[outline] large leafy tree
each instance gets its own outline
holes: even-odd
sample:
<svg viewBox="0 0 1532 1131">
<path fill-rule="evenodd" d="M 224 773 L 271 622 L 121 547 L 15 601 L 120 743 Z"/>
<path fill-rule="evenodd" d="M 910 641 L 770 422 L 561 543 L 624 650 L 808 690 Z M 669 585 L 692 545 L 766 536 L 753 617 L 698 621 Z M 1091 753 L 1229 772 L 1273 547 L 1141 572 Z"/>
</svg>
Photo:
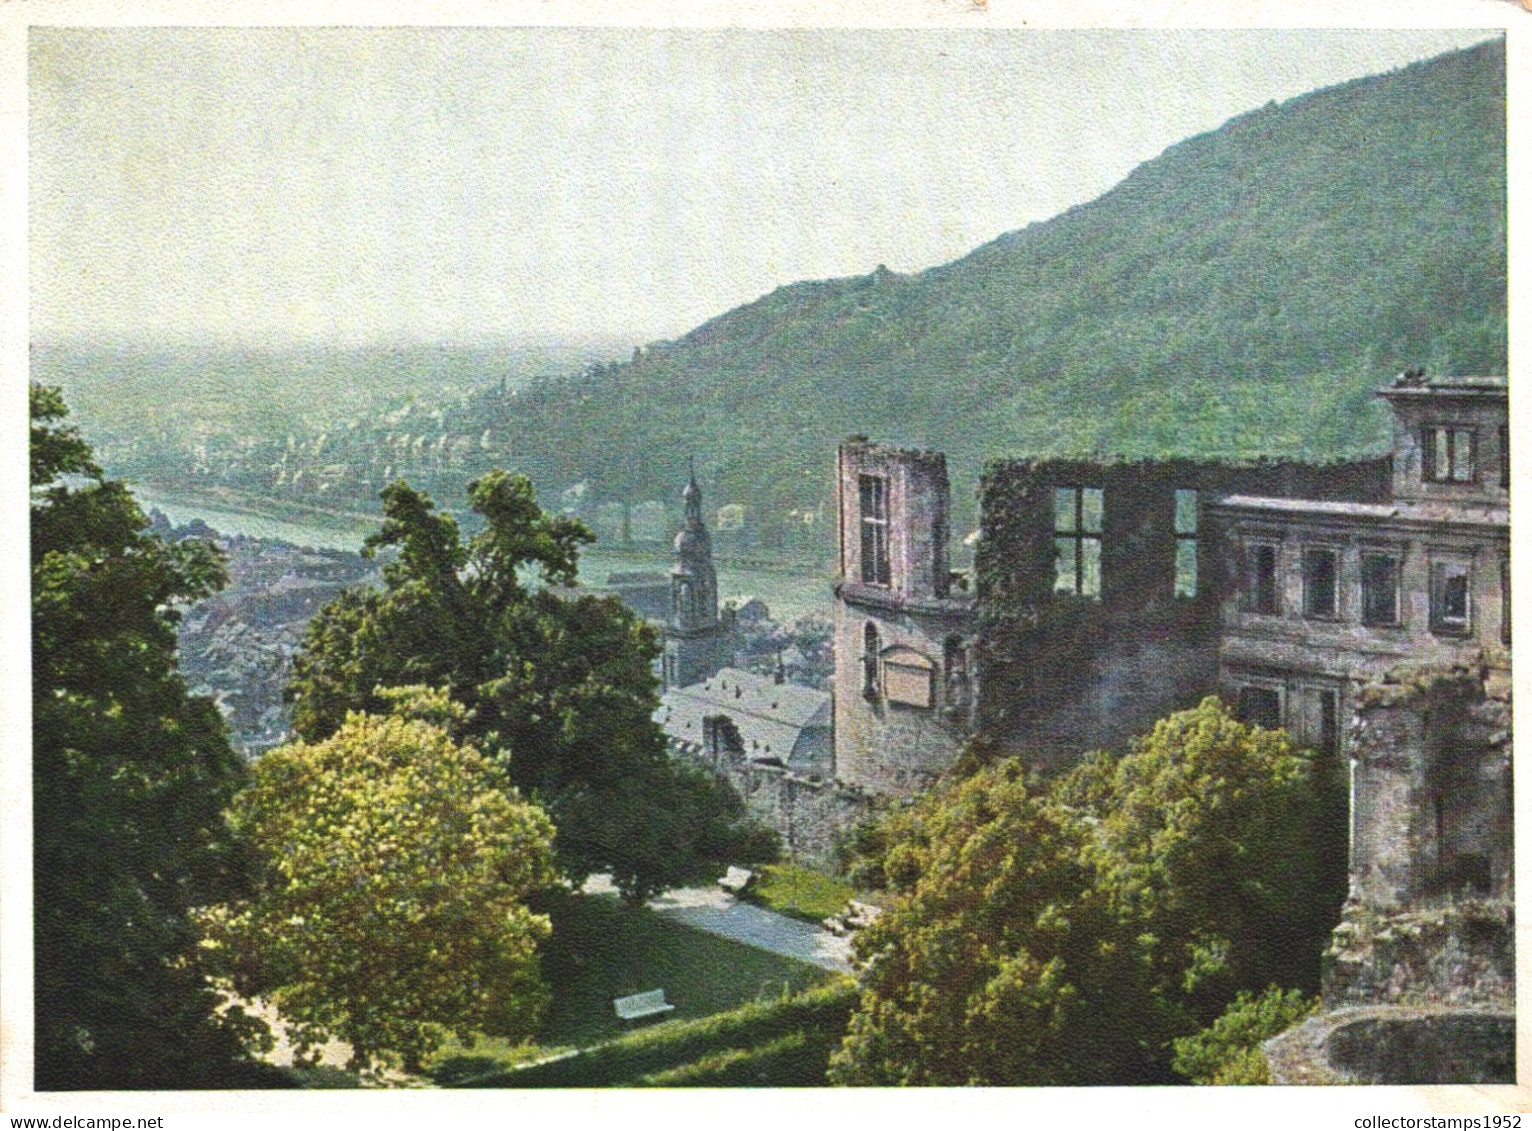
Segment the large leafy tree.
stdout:
<svg viewBox="0 0 1532 1131">
<path fill-rule="evenodd" d="M 1321 955 L 1344 898 L 1344 850 L 1335 853 L 1335 806 L 1327 795 L 1338 788 L 1324 766 L 1296 748 L 1286 732 L 1243 725 L 1217 699 L 1161 720 L 1120 759 L 1098 754 L 1056 785 L 1056 793 L 1090 814 L 1096 825 L 1090 848 L 1099 886 L 1143 941 L 1159 995 L 1183 1011 L 1194 1028 L 1209 1024 L 1242 989 L 1260 992 L 1271 984 L 1317 991 Z"/>
<path fill-rule="evenodd" d="M 832 1080 L 866 1084 L 1131 1084 L 1172 1081 L 1173 1041 L 1208 1026 L 1241 990 L 1260 991 L 1271 983 L 1311 988 L 1336 905 L 1319 862 L 1325 812 L 1309 759 L 1294 750 L 1286 734 L 1244 726 L 1213 698 L 1161 722 L 1122 756 L 1096 755 L 1046 789 L 1027 790 L 1019 762 L 1004 760 L 929 796 L 862 838 L 861 878 L 896 895 L 888 912 L 858 936 L 855 946 L 866 963 L 861 1001 L 832 1067 Z"/>
<path fill-rule="evenodd" d="M 1090 826 L 1028 791 L 1020 763 L 1007 759 L 890 817 L 859 877 L 895 893 L 893 905 L 855 939 L 856 952 L 865 962 L 860 1003 L 831 1066 L 832 1082 L 868 1085 L 1067 1085 L 1163 1082 L 1164 1074 L 1154 1062 L 1142 965 L 1104 900 L 1094 893 L 1087 849 Z"/>
<path fill-rule="evenodd" d="M 236 1034 L 207 983 L 188 960 L 195 940 L 189 909 L 235 895 L 241 888 L 240 855 L 222 812 L 242 780 L 242 768 L 212 701 L 188 695 L 175 658 L 176 606 L 213 592 L 225 579 L 217 551 L 201 541 L 167 544 L 146 533 L 146 519 L 123 484 L 106 480 L 76 430 L 63 424 L 67 409 L 58 390 L 33 385 L 30 396 L 36 1081 L 39 1088 L 179 1088 L 248 1082 Z"/>
<path fill-rule="evenodd" d="M 252 785 L 234 800 L 234 820 L 258 854 L 262 874 L 254 900 L 213 910 L 204 917 L 210 946 L 226 956 L 236 989 L 276 1005 L 300 1053 L 338 1037 L 353 1046 L 353 1068 L 375 1067 L 397 1056 L 411 1071 L 452 1031 L 467 1040 L 477 1031 L 518 1039 L 530 1035 L 548 996 L 538 973 L 536 945 L 549 931 L 547 919 L 528 910 L 525 898 L 552 882 L 552 825 L 544 811 L 518 798 L 501 769 L 470 745 L 455 743 L 440 724 L 461 713 L 444 695 L 416 688 L 395 693 L 405 701 L 394 717 L 350 714 L 332 737 L 313 744 L 298 742 L 269 753 L 254 766 Z"/>
<path fill-rule="evenodd" d="M 636 901 L 686 877 L 702 857 L 725 855 L 744 833 L 736 798 L 670 761 L 654 714 L 657 684 L 652 668 L 659 646 L 654 632 L 616 599 L 568 592 L 576 578 L 579 547 L 594 538 L 580 522 L 541 511 L 528 478 L 496 470 L 469 484 L 469 505 L 483 518 L 482 530 L 465 539 L 452 515 L 436 512 L 430 498 L 401 482 L 383 491 L 385 522 L 367 544 L 369 553 L 391 548 L 382 588 L 348 591 L 312 621 L 291 684 L 296 732 L 311 743 L 334 733 L 350 710 L 384 710 L 383 689 L 416 683 L 445 687 L 465 711 L 451 724 L 454 737 L 475 742 L 507 766 L 512 781 L 547 808 L 558 829 L 556 846 L 560 870 L 571 879 L 608 869 L 625 895 Z M 545 587 L 529 584 L 539 574 Z"/>
</svg>

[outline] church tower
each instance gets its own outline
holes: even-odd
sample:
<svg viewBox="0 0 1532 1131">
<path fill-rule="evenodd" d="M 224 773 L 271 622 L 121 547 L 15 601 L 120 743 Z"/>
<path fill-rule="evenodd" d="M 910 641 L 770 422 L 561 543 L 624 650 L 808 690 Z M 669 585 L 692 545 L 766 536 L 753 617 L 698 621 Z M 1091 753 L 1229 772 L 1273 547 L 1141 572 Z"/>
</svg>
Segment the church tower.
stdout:
<svg viewBox="0 0 1532 1131">
<path fill-rule="evenodd" d="M 682 495 L 685 515 L 683 525 L 674 542 L 676 563 L 671 572 L 671 611 L 665 634 L 664 683 L 665 689 L 688 686 L 708 679 L 729 662 L 730 627 L 719 616 L 716 573 L 711 556 L 711 539 L 702 518 L 702 494 L 692 467 Z"/>
</svg>

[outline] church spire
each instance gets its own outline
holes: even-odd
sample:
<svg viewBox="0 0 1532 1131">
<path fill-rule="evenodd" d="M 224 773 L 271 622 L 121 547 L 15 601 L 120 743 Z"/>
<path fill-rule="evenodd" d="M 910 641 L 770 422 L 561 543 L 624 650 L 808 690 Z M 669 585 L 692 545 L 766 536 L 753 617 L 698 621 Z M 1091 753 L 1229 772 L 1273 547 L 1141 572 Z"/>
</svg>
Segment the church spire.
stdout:
<svg viewBox="0 0 1532 1131">
<path fill-rule="evenodd" d="M 711 676 L 729 661 L 729 631 L 719 617 L 716 572 L 712 562 L 710 537 L 702 516 L 702 493 L 696 477 L 694 459 L 689 458 L 688 480 L 682 492 L 685 511 L 683 524 L 674 542 L 676 561 L 671 573 L 672 606 L 665 642 L 664 681 L 666 687 L 688 686 Z"/>
<path fill-rule="evenodd" d="M 696 479 L 694 457 L 689 456 L 689 479 L 682 493 L 685 510 L 684 522 L 688 529 L 695 530 L 702 526 L 701 500 L 702 494 Z"/>
</svg>

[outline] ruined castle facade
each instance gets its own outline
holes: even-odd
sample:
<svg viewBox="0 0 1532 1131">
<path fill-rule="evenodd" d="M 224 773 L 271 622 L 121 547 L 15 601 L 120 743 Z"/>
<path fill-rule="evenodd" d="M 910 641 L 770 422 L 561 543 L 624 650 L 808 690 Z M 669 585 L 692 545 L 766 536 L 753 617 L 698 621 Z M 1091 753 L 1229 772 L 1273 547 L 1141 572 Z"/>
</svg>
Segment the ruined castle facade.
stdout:
<svg viewBox="0 0 1532 1131">
<path fill-rule="evenodd" d="M 1394 413 L 1392 457 L 1321 465 L 1282 462 L 1015 460 L 991 462 L 980 486 L 980 531 L 972 586 L 963 588 L 948 568 L 949 494 L 942 455 L 889 449 L 857 439 L 841 445 L 837 464 L 840 575 L 836 590 L 835 777 L 874 794 L 908 795 L 950 767 L 975 736 L 1046 771 L 1060 768 L 1091 748 L 1118 748 L 1166 714 L 1217 692 L 1248 721 L 1286 730 L 1351 773 L 1352 898 L 1379 908 L 1400 907 L 1450 888 L 1496 896 L 1510 891 L 1510 604 L 1508 383 L 1502 378 L 1427 379 L 1411 373 L 1379 391 Z M 1380 708 L 1411 667 L 1454 675 L 1405 711 Z"/>
<path fill-rule="evenodd" d="M 954 765 L 971 740 L 1049 773 L 1095 748 L 1119 749 L 1158 719 L 1216 692 L 1248 723 L 1285 730 L 1349 786 L 1348 899 L 1325 958 L 1321 1012 L 1265 1045 L 1274 1080 L 1284 1083 L 1506 1083 L 1515 1079 L 1509 391 L 1505 378 L 1429 378 L 1412 371 L 1377 392 L 1393 412 L 1391 457 L 1329 464 L 1014 459 L 989 463 L 980 486 L 980 533 L 971 585 L 949 570 L 949 493 L 943 456 L 849 441 L 839 448 L 834 777 L 885 799 L 911 794 Z"/>
</svg>

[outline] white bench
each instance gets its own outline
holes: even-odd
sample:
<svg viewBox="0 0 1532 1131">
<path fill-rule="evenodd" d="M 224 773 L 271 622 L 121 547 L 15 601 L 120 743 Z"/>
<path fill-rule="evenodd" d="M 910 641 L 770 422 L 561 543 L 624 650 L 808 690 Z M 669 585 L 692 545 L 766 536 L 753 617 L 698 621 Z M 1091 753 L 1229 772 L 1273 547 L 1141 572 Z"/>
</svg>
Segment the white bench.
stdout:
<svg viewBox="0 0 1532 1131">
<path fill-rule="evenodd" d="M 674 1005 L 665 1001 L 663 988 L 637 994 L 613 999 L 613 1005 L 616 1016 L 623 1021 L 634 1020 L 675 1010 Z"/>
<path fill-rule="evenodd" d="M 725 875 L 717 881 L 719 887 L 732 894 L 737 895 L 741 894 L 753 880 L 755 875 L 752 871 L 736 866 L 730 866 Z"/>
<path fill-rule="evenodd" d="M 849 902 L 843 914 L 846 925 L 853 928 L 858 929 L 869 925 L 881 916 L 883 909 L 875 905 L 866 904 L 854 900 Z"/>
</svg>

